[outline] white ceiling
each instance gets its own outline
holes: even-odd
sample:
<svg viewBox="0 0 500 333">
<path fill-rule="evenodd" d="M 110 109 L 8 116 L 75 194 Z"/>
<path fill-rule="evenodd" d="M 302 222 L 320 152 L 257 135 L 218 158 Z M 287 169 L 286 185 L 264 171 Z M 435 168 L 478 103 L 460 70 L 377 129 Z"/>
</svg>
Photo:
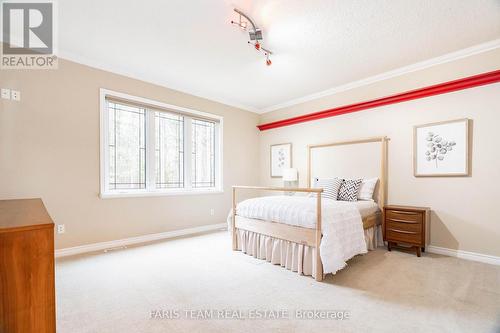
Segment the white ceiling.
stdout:
<svg viewBox="0 0 500 333">
<path fill-rule="evenodd" d="M 150 0 L 146 1 L 102 0 L 59 0 L 59 52 L 61 57 L 156 83 L 171 88 L 244 108 L 251 111 L 262 112 L 289 101 L 475 45 L 500 38 L 500 0 L 417 0 L 322 0 L 253 0 Z M 264 32 L 264 45 L 275 53 L 272 67 L 265 66 L 264 57 L 247 45 L 247 34 L 228 22 L 237 17 L 233 10 L 236 6 L 251 15 Z"/>
</svg>

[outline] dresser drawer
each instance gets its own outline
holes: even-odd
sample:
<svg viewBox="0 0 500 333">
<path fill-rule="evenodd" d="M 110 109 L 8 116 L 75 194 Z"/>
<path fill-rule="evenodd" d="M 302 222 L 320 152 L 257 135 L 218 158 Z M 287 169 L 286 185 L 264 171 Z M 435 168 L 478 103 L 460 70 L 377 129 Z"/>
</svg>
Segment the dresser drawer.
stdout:
<svg viewBox="0 0 500 333">
<path fill-rule="evenodd" d="M 417 244 L 421 244 L 422 242 L 422 233 L 419 231 L 411 231 L 394 228 L 390 228 L 386 226 L 386 237 L 388 241 L 396 241 Z"/>
<path fill-rule="evenodd" d="M 390 209 L 392 210 L 387 210 L 385 211 L 386 215 L 386 220 L 389 219 L 398 222 L 416 222 L 421 223 L 423 220 L 423 214 L 420 212 L 407 211 L 399 210 L 394 210 Z"/>
<path fill-rule="evenodd" d="M 395 219 L 387 218 L 385 220 L 387 230 L 388 228 L 393 229 L 405 231 L 416 232 L 420 233 L 422 230 L 422 223 L 419 221 L 407 221 L 399 219 Z"/>
</svg>

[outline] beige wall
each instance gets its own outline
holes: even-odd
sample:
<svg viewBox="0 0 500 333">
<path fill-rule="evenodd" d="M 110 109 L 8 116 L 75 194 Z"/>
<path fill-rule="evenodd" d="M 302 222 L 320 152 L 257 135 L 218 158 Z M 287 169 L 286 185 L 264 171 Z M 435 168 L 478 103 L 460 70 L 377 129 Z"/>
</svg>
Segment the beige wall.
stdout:
<svg viewBox="0 0 500 333">
<path fill-rule="evenodd" d="M 433 209 L 431 229 L 431 245 L 500 256 L 500 218 L 497 195 L 500 184 L 500 110 L 500 83 L 354 113 L 261 132 L 261 184 L 281 185 L 279 180 L 269 178 L 269 145 L 284 142 L 293 142 L 293 166 L 299 169 L 300 185 L 307 186 L 306 148 L 307 144 L 385 135 L 391 138 L 389 145 L 388 202 L 394 204 L 428 206 Z M 413 177 L 412 150 L 414 125 L 468 117 L 473 123 L 472 176 L 465 178 L 417 178 Z M 496 50 L 370 85 L 266 114 L 261 117 L 261 123 L 365 100 L 457 78 L 489 71 L 500 68 L 500 50 Z"/>
<path fill-rule="evenodd" d="M 253 184 L 258 182 L 258 144 L 257 115 L 218 103 L 136 80 L 66 61 L 60 61 L 59 70 L 19 71 L 0 71 L 0 86 L 21 91 L 22 102 L 0 100 L 0 198 L 42 197 L 55 223 L 66 225 L 66 234 L 56 235 L 56 247 L 61 248 L 204 225 L 224 222 L 231 204 L 230 185 L 238 183 Z M 224 194 L 190 196 L 99 199 L 99 88 L 104 88 L 224 116 Z M 215 208 L 215 216 L 210 216 L 210 208 Z"/>
<path fill-rule="evenodd" d="M 293 142 L 293 164 L 300 170 L 300 184 L 306 186 L 306 144 L 379 135 L 389 135 L 389 203 L 427 205 L 434 209 L 430 241 L 433 245 L 500 256 L 499 216 L 495 209 L 500 173 L 500 150 L 494 145 L 500 141 L 500 83 L 467 90 L 262 132 L 255 129 L 259 116 L 228 106 L 129 78 L 62 60 L 59 69 L 52 71 L 0 71 L 0 86 L 21 90 L 22 102 L 0 101 L 0 198 L 42 197 L 56 224 L 66 224 L 66 234 L 56 236 L 56 248 L 61 248 L 223 222 L 230 206 L 230 185 L 235 184 L 280 184 L 279 180 L 269 178 L 269 145 L 282 142 Z M 224 116 L 224 194 L 190 196 L 99 199 L 99 88 L 104 88 Z M 473 153 L 472 178 L 414 178 L 412 166 L 412 127 L 418 124 L 465 117 L 473 119 Z M 500 50 L 495 50 L 290 107 L 260 116 L 260 123 L 266 122 L 378 97 L 500 68 Z M 215 216 L 210 216 L 210 208 L 215 208 Z"/>
</svg>

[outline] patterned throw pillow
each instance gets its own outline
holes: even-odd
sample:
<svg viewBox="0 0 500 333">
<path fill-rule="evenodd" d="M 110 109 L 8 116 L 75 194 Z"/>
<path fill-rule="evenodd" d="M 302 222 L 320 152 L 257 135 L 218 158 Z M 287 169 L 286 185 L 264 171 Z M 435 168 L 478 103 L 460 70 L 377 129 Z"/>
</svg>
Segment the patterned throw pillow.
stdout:
<svg viewBox="0 0 500 333">
<path fill-rule="evenodd" d="M 324 191 L 321 193 L 322 198 L 326 198 L 334 200 L 337 200 L 337 197 L 339 189 L 342 183 L 342 179 L 336 178 L 328 178 L 330 179 L 322 178 L 314 178 L 313 188 L 323 188 Z M 316 197 L 315 193 L 313 193 L 312 197 Z"/>
<path fill-rule="evenodd" d="M 340 188 L 338 194 L 337 200 L 342 201 L 357 201 L 357 197 L 362 181 L 362 179 L 344 179 Z"/>
</svg>

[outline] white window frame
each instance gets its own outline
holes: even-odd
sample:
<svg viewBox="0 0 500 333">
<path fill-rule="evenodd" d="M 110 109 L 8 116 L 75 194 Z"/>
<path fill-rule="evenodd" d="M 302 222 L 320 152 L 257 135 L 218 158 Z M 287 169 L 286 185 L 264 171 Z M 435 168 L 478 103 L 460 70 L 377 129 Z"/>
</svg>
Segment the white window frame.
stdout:
<svg viewBox="0 0 500 333">
<path fill-rule="evenodd" d="M 216 115 L 187 108 L 181 107 L 123 93 L 101 88 L 100 93 L 100 197 L 105 198 L 161 196 L 193 195 L 223 193 L 223 172 L 222 168 L 223 140 L 223 117 Z M 146 189 L 109 189 L 109 118 L 106 98 L 128 101 L 134 104 L 144 105 L 145 108 L 156 110 L 181 114 L 185 117 L 184 126 L 184 188 L 164 189 L 157 189 L 155 179 L 155 159 L 154 155 L 155 141 L 155 132 L 150 130 L 150 122 L 154 123 L 154 112 L 146 112 Z M 215 132 L 215 188 L 191 188 L 191 162 L 192 158 L 191 149 L 191 119 L 204 119 L 214 121 L 216 125 Z"/>
</svg>

